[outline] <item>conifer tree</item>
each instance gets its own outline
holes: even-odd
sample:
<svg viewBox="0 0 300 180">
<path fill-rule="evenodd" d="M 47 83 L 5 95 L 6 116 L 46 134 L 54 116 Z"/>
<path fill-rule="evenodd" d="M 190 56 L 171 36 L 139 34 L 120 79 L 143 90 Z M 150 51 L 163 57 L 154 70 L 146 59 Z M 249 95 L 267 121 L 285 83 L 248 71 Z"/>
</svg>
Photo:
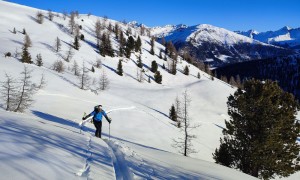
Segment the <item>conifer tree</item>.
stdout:
<svg viewBox="0 0 300 180">
<path fill-rule="evenodd" d="M 189 75 L 189 69 L 187 65 L 186 65 L 184 69 L 184 73 L 185 75 Z"/>
<path fill-rule="evenodd" d="M 153 36 L 151 39 L 151 44 L 150 42 L 151 47 L 150 54 L 154 55 L 155 54 L 154 49 L 154 45 L 155 39 Z"/>
<path fill-rule="evenodd" d="M 78 36 L 75 36 L 73 45 L 74 47 L 74 49 L 79 50 L 80 44 L 79 43 Z"/>
<path fill-rule="evenodd" d="M 132 36 L 128 36 L 130 37 L 128 38 L 126 46 L 132 51 L 134 49 L 135 43 L 134 38 Z"/>
<path fill-rule="evenodd" d="M 142 44 L 140 37 L 141 36 L 138 36 L 137 41 L 135 43 L 135 52 L 141 52 L 141 48 Z"/>
<path fill-rule="evenodd" d="M 121 76 L 123 76 L 123 70 L 122 65 L 122 61 L 120 58 L 117 69 L 117 74 Z"/>
<path fill-rule="evenodd" d="M 32 62 L 30 53 L 28 51 L 28 47 L 24 44 L 21 58 L 21 62 L 23 63 L 27 63 L 31 64 Z"/>
<path fill-rule="evenodd" d="M 229 167 L 237 168 L 244 172 L 253 176 L 265 179 L 274 178 L 275 176 L 284 177 L 288 176 L 296 171 L 300 170 L 299 157 L 300 146 L 297 143 L 297 137 L 299 137 L 300 127 L 299 123 L 295 121 L 297 112 L 299 109 L 299 105 L 292 94 L 285 92 L 279 87 L 277 83 L 269 80 L 263 82 L 256 80 L 245 81 L 243 90 L 239 88 L 234 94 L 229 96 L 227 104 L 230 120 L 225 122 L 226 127 L 223 131 L 224 137 L 220 140 L 221 144 L 213 155 L 217 163 L 225 165 Z"/>
<path fill-rule="evenodd" d="M 198 72 L 197 77 L 199 80 L 201 77 L 200 72 Z"/>
<path fill-rule="evenodd" d="M 143 66 L 142 59 L 141 60 L 141 55 L 140 55 L 137 62 L 137 66 L 140 68 L 144 67 Z"/>
<path fill-rule="evenodd" d="M 170 119 L 176 122 L 177 122 L 177 115 L 174 104 L 173 104 L 170 109 L 169 116 Z"/>
<path fill-rule="evenodd" d="M 156 61 L 152 61 L 151 68 L 150 70 L 154 73 L 156 72 L 158 68 L 158 63 L 157 65 Z"/>
<path fill-rule="evenodd" d="M 162 74 L 161 76 L 160 71 L 156 71 L 154 75 L 154 79 L 156 83 L 161 84 L 162 80 Z"/>
</svg>

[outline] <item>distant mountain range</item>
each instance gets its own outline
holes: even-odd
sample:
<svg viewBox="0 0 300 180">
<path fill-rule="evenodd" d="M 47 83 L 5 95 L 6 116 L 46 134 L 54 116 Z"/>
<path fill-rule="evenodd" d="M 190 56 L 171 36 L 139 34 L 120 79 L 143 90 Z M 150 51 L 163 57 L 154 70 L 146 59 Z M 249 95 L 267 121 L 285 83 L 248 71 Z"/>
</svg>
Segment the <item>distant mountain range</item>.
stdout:
<svg viewBox="0 0 300 180">
<path fill-rule="evenodd" d="M 151 28 L 151 34 L 160 38 L 164 37 L 166 41 L 172 41 L 173 43 L 180 52 L 184 49 L 189 51 L 196 58 L 201 61 L 207 62 L 216 67 L 231 63 L 247 61 L 257 59 L 261 59 L 294 54 L 296 49 L 300 43 L 300 29 L 294 29 L 285 27 L 277 31 L 269 31 L 264 33 L 260 33 L 254 30 L 251 30 L 246 32 L 236 31 L 236 32 L 206 24 L 203 24 L 192 26 L 181 25 L 169 25 L 162 27 L 157 27 Z"/>
<path fill-rule="evenodd" d="M 250 30 L 245 32 L 243 31 L 236 31 L 236 33 L 243 35 L 262 42 L 279 46 L 285 47 L 287 48 L 300 49 L 300 28 L 291 28 L 287 26 L 284 27 L 276 31 L 258 32 L 254 30 Z"/>
</svg>

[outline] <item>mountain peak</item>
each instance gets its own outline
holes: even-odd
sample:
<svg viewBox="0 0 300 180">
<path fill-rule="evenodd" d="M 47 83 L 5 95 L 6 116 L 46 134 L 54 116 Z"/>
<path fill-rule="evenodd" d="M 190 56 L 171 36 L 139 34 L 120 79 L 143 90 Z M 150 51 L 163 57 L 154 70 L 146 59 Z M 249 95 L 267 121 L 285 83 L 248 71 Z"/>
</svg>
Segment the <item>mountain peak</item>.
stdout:
<svg viewBox="0 0 300 180">
<path fill-rule="evenodd" d="M 288 26 L 285 26 L 279 30 L 283 30 L 288 31 L 292 29 L 292 28 Z"/>
</svg>

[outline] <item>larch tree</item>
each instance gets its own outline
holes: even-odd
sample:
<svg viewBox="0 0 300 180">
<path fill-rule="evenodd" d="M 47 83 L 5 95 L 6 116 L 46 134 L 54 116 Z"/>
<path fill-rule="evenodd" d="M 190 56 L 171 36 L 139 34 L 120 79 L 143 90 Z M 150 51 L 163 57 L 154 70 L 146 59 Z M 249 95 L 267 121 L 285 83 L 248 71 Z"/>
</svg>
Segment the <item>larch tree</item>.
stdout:
<svg viewBox="0 0 300 180">
<path fill-rule="evenodd" d="M 195 125 L 191 125 L 190 121 L 189 110 L 191 99 L 187 91 L 186 89 L 182 96 L 181 117 L 179 117 L 179 121 L 181 121 L 181 125 L 180 130 L 182 133 L 182 137 L 177 138 L 179 139 L 174 139 L 174 142 L 173 147 L 177 148 L 179 149 L 179 153 L 183 154 L 184 156 L 188 156 L 193 153 L 196 153 L 196 151 L 193 147 L 192 140 L 196 138 L 196 136 L 194 135 L 192 135 L 191 130 L 196 128 L 199 127 Z"/>
<path fill-rule="evenodd" d="M 79 80 L 79 83 L 80 89 L 84 90 L 88 89 L 87 88 L 90 84 L 90 79 L 91 79 L 88 74 L 89 71 L 88 70 L 85 66 L 84 62 L 83 65 L 84 66 L 82 66 L 80 75 L 78 76 Z"/>
<path fill-rule="evenodd" d="M 5 74 L 5 80 L 2 82 L 1 83 L 0 89 L 1 95 L 1 99 L 3 99 L 5 103 L 4 103 L 6 111 L 10 111 L 12 110 L 14 105 L 15 105 L 15 99 L 17 94 L 16 93 L 17 91 L 16 82 L 11 76 L 6 73 Z"/>
</svg>

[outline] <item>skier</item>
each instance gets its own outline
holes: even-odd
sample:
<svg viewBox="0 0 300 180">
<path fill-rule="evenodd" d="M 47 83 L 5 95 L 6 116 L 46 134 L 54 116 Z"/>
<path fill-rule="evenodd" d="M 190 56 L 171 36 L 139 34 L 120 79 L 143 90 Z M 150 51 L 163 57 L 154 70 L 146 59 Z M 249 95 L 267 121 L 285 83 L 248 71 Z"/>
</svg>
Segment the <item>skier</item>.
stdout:
<svg viewBox="0 0 300 180">
<path fill-rule="evenodd" d="M 99 106 L 95 106 L 94 111 L 90 113 L 90 114 L 85 117 L 82 118 L 82 120 L 84 120 L 90 117 L 91 116 L 93 116 L 93 123 L 96 129 L 95 136 L 101 138 L 102 126 L 102 121 L 103 115 L 110 124 L 112 120 L 109 118 L 108 117 L 104 110 L 102 109 L 102 105 L 97 105 Z"/>
</svg>

